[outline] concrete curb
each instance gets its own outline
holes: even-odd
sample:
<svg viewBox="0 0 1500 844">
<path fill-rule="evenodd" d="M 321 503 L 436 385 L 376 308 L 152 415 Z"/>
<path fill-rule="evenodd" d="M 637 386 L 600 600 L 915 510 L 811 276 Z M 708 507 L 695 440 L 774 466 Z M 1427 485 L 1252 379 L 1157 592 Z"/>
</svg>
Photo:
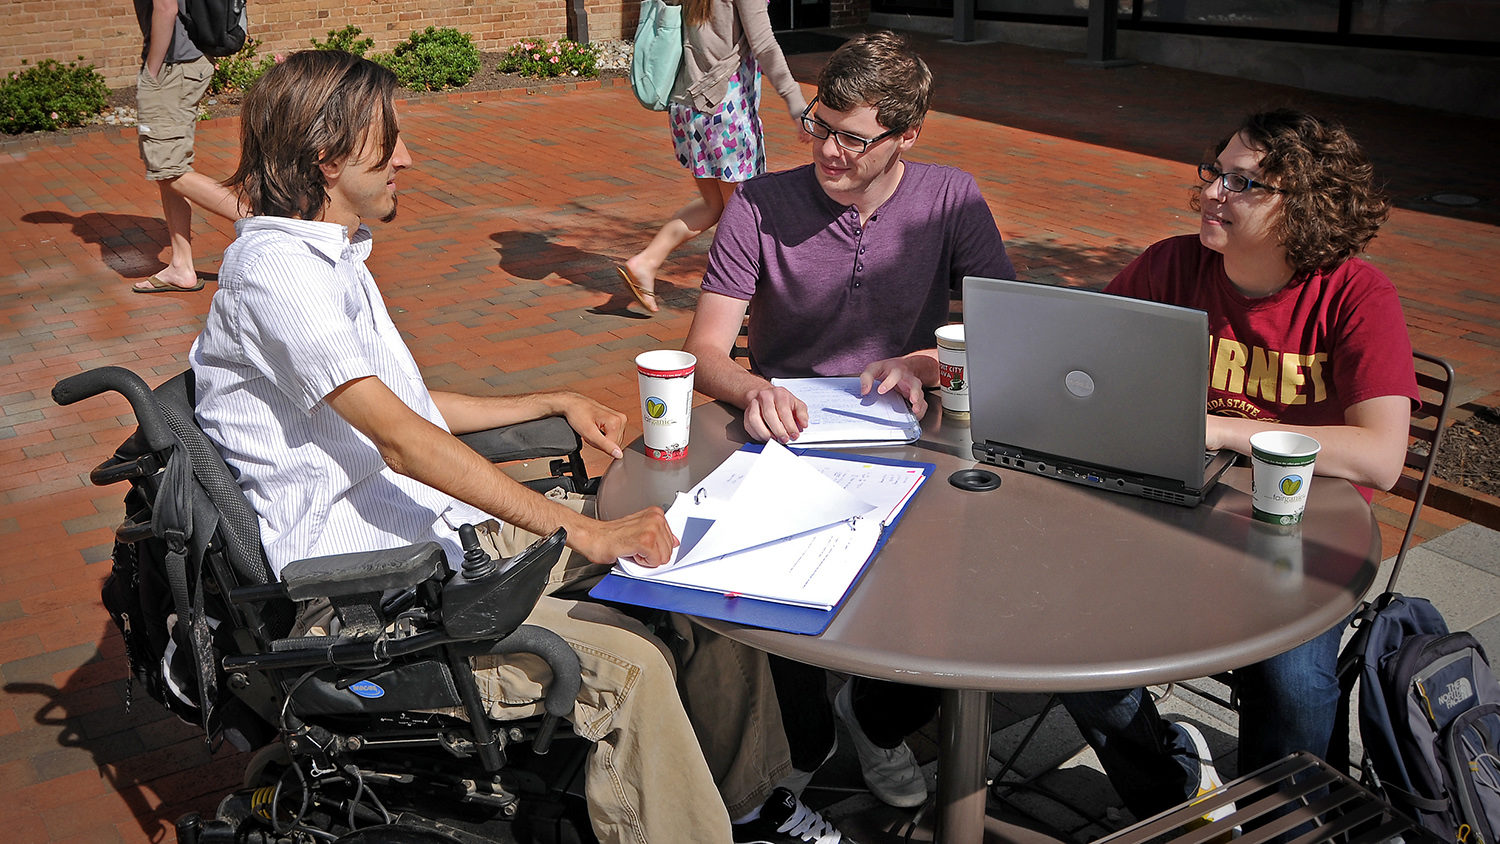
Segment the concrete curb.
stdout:
<svg viewBox="0 0 1500 844">
<path fill-rule="evenodd" d="M 1428 491 L 1426 504 L 1449 514 L 1492 529 L 1500 530 L 1500 498 L 1450 482 L 1434 476 Z"/>
</svg>

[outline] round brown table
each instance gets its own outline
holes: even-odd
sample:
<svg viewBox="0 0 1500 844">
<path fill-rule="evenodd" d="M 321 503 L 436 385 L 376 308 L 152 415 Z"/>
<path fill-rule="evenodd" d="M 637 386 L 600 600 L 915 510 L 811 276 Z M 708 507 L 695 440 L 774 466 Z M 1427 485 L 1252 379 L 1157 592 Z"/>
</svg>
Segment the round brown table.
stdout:
<svg viewBox="0 0 1500 844">
<path fill-rule="evenodd" d="M 838 671 L 941 689 L 938 834 L 942 842 L 974 842 L 983 839 L 990 693 L 1107 690 L 1201 677 L 1258 661 L 1309 640 L 1345 619 L 1374 579 L 1380 553 L 1379 529 L 1364 498 L 1346 481 L 1319 477 L 1312 485 L 1303 524 L 1288 531 L 1253 521 L 1250 514 L 1249 469 L 1233 467 L 1197 508 L 1186 508 L 997 468 L 1003 485 L 990 492 L 964 492 L 946 482 L 952 471 L 974 467 L 967 425 L 942 416 L 935 395 L 919 441 L 910 445 L 866 449 L 872 455 L 933 463 L 937 468 L 822 635 L 803 636 L 702 618 L 707 627 L 765 651 Z M 606 471 L 598 498 L 600 517 L 616 518 L 650 505 L 666 506 L 748 440 L 736 409 L 719 402 L 694 407 L 688 457 L 668 464 L 646 458 L 639 438 Z"/>
</svg>

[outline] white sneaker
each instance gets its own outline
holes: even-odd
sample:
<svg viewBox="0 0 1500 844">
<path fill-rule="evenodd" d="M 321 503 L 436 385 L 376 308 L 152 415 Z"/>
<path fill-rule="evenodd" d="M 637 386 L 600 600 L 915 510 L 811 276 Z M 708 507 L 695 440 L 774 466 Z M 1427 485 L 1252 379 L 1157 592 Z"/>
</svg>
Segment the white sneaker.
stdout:
<svg viewBox="0 0 1500 844">
<path fill-rule="evenodd" d="M 1199 763 L 1199 784 L 1193 799 L 1199 798 L 1223 785 L 1223 781 L 1216 770 L 1205 738 L 1195 725 L 1185 722 L 1175 722 L 1177 726 L 1185 732 L 1192 744 Z M 1237 810 L 1234 802 L 1229 802 L 1207 813 L 1200 819 L 1189 824 L 1189 828 L 1200 828 L 1216 822 L 1231 815 Z M 1229 830 L 1227 838 L 1214 841 L 1238 838 L 1242 831 L 1241 827 L 1235 826 Z"/>
<path fill-rule="evenodd" d="M 789 774 L 782 778 L 776 785 L 788 789 L 799 799 L 818 770 L 836 755 L 838 747 L 837 735 L 835 734 L 831 747 L 824 759 L 813 770 L 805 771 L 794 767 Z"/>
<path fill-rule="evenodd" d="M 864 781 L 871 792 L 880 800 L 892 806 L 903 808 L 912 808 L 922 805 L 928 797 L 926 782 L 912 752 L 904 741 L 892 749 L 882 748 L 872 743 L 860 728 L 852 710 L 851 697 L 852 681 L 845 684 L 835 696 L 834 711 L 849 729 L 859 760 Z"/>
</svg>

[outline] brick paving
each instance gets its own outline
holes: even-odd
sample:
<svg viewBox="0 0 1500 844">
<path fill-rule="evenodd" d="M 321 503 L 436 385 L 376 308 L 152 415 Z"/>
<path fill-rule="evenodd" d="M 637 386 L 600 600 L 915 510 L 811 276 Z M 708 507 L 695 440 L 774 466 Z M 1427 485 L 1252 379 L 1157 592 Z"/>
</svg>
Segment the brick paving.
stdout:
<svg viewBox="0 0 1500 844">
<path fill-rule="evenodd" d="M 212 758 L 194 734 L 146 699 L 125 714 L 122 645 L 98 601 L 122 491 L 89 487 L 86 474 L 126 433 L 132 421 L 124 401 L 98 399 L 63 409 L 50 402 L 49 389 L 58 378 L 105 363 L 132 367 L 154 385 L 181 370 L 212 293 L 136 296 L 128 286 L 160 268 L 165 232 L 155 191 L 142 180 L 132 130 L 99 130 L 53 139 L 0 140 L 0 491 L 0 677 L 0 784 L 7 795 L 0 816 L 8 841 L 142 842 L 169 838 L 172 820 L 189 809 L 207 810 L 236 780 L 245 759 L 224 750 Z M 1067 54 L 999 44 L 957 45 L 916 35 L 939 80 L 938 99 L 913 157 L 958 165 L 975 173 L 1025 278 L 1099 287 L 1146 244 L 1196 227 L 1184 205 L 1199 154 L 1246 111 L 1264 104 L 1294 104 L 1344 120 L 1365 144 L 1398 204 L 1369 255 L 1398 283 L 1415 345 L 1448 358 L 1459 371 L 1461 401 L 1500 404 L 1500 300 L 1491 269 L 1500 262 L 1500 172 L 1489 166 L 1498 122 L 1143 65 L 1105 71 L 1069 63 Z M 679 344 L 687 329 L 709 239 L 680 249 L 663 271 L 664 312 L 645 319 L 616 281 L 613 265 L 644 245 L 663 219 L 695 194 L 672 156 L 663 116 L 642 110 L 623 85 L 586 83 L 548 90 L 424 98 L 403 105 L 403 129 L 417 166 L 401 177 L 401 216 L 378 228 L 371 266 L 414 353 L 433 383 L 450 389 L 514 391 L 563 386 L 582 390 L 635 417 L 631 357 L 642 349 Z M 230 117 L 198 126 L 198 169 L 222 177 L 234 169 L 238 123 Z M 770 166 L 791 167 L 806 159 L 773 92 L 765 91 Z M 200 272 L 212 274 L 231 235 L 228 225 L 197 218 L 195 252 Z M 1393 551 L 1405 501 L 1377 500 L 1386 548 Z M 826 53 L 789 57 L 798 79 L 810 82 Z M 1424 539 L 1464 523 L 1434 511 L 1424 518 Z M 1441 205 L 1433 195 L 1465 193 L 1483 201 L 1466 208 Z"/>
</svg>

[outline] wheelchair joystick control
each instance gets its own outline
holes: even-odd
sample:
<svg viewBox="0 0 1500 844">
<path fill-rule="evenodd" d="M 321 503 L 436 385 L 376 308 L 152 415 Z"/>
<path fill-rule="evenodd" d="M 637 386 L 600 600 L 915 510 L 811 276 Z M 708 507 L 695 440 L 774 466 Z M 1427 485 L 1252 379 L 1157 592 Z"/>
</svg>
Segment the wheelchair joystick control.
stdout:
<svg viewBox="0 0 1500 844">
<path fill-rule="evenodd" d="M 467 580 L 479 580 L 493 573 L 496 569 L 496 563 L 479 544 L 475 528 L 470 524 L 462 524 L 458 530 L 460 543 L 464 553 L 462 572 Z"/>
</svg>

